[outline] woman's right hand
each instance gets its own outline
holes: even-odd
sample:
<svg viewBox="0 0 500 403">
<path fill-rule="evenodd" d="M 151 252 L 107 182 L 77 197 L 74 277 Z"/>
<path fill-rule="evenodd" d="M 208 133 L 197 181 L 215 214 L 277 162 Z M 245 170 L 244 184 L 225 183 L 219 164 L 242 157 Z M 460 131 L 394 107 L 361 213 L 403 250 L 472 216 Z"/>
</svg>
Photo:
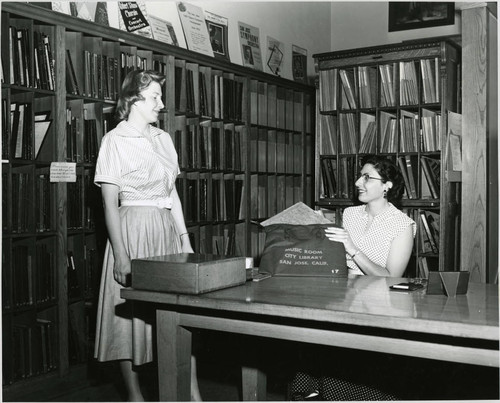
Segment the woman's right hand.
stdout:
<svg viewBox="0 0 500 403">
<path fill-rule="evenodd" d="M 119 256 L 115 258 L 115 262 L 113 271 L 114 279 L 120 284 L 125 287 L 129 285 L 130 281 L 131 267 L 131 262 L 128 256 Z"/>
<path fill-rule="evenodd" d="M 336 227 L 330 227 L 325 229 L 325 234 L 327 238 L 331 241 L 340 242 L 344 244 L 345 249 L 347 253 L 351 255 L 356 252 L 357 249 L 352 240 L 349 234 L 345 229 Z"/>
</svg>

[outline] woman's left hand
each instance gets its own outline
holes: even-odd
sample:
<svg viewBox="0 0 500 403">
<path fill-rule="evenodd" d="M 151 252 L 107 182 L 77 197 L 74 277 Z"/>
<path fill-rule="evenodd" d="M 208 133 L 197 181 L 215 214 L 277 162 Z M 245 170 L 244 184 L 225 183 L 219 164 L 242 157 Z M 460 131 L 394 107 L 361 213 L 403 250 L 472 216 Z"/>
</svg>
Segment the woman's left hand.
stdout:
<svg viewBox="0 0 500 403">
<path fill-rule="evenodd" d="M 194 253 L 194 251 L 192 247 L 188 237 L 184 237 L 186 238 L 183 240 L 181 240 L 181 248 L 183 253 Z"/>
<path fill-rule="evenodd" d="M 345 229 L 336 227 L 330 227 L 325 229 L 325 235 L 329 240 L 343 243 L 345 248 L 346 252 L 351 255 L 355 253 L 357 249 L 350 237 L 349 233 Z"/>
</svg>

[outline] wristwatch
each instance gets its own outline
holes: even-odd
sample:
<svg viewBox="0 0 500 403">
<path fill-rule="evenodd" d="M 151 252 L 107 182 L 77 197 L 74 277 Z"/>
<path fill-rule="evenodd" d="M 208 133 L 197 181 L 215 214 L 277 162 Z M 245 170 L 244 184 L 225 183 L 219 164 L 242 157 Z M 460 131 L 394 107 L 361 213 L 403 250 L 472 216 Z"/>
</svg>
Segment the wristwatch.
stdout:
<svg viewBox="0 0 500 403">
<path fill-rule="evenodd" d="M 360 253 L 360 251 L 358 248 L 353 254 L 349 254 L 352 260 L 353 259 L 354 259 L 355 256 L 359 253 Z"/>
</svg>

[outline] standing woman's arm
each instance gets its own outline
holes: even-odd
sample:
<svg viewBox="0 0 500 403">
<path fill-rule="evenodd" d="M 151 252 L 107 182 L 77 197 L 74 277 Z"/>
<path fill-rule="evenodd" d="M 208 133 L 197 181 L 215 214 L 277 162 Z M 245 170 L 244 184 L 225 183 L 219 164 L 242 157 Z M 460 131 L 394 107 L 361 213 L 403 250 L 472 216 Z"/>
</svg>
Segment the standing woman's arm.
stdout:
<svg viewBox="0 0 500 403">
<path fill-rule="evenodd" d="M 177 192 L 175 186 L 174 186 L 171 192 L 170 196 L 172 199 L 172 207 L 171 212 L 182 243 L 182 251 L 185 253 L 194 253 L 189 239 L 189 235 L 186 228 L 184 217 L 181 203 Z"/>
<path fill-rule="evenodd" d="M 106 183 L 101 183 L 101 188 L 106 228 L 107 226 L 109 240 L 111 244 L 115 261 L 113 272 L 114 272 L 114 279 L 123 286 L 127 286 L 127 281 L 131 272 L 131 263 L 123 239 L 121 227 L 121 222 L 119 214 L 119 188 L 117 185 Z"/>
</svg>

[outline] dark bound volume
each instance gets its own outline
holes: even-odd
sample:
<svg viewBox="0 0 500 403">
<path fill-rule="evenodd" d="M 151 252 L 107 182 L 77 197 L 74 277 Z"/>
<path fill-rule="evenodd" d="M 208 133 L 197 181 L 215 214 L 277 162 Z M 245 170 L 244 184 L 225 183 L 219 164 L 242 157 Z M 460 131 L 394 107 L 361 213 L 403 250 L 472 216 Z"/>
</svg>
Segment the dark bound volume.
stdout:
<svg viewBox="0 0 500 403">
<path fill-rule="evenodd" d="M 79 87 L 78 87 L 76 75 L 73 64 L 70 51 L 68 48 L 66 51 L 66 79 L 67 91 L 72 94 L 79 95 L 80 93 Z"/>
</svg>

